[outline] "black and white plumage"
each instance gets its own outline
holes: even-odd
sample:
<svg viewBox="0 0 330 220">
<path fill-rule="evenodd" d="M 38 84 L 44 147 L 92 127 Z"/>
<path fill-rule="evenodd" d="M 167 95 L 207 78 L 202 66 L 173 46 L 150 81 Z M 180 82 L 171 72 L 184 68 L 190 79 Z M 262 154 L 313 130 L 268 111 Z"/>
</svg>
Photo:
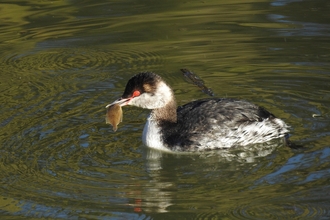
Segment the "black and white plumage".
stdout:
<svg viewBox="0 0 330 220">
<path fill-rule="evenodd" d="M 107 106 L 108 107 L 114 104 L 118 104 L 122 106 L 131 105 L 140 107 L 152 110 L 144 128 L 143 135 L 143 142 L 149 147 L 167 151 L 197 151 L 228 148 L 266 142 L 273 139 L 285 137 L 288 133 L 288 127 L 285 122 L 275 116 L 263 108 L 249 102 L 241 100 L 222 98 L 216 98 L 204 99 L 191 102 L 177 108 L 176 103 L 172 89 L 163 81 L 161 77 L 153 73 L 147 72 L 143 72 L 132 77 L 128 82 L 122 97 Z"/>
</svg>

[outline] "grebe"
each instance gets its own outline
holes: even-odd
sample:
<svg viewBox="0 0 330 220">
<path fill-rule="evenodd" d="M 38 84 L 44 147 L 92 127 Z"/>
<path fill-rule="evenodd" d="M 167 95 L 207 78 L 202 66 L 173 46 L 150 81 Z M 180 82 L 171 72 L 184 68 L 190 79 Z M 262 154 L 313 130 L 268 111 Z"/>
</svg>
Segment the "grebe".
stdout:
<svg viewBox="0 0 330 220">
<path fill-rule="evenodd" d="M 124 92 L 121 98 L 106 106 L 107 107 L 116 104 L 123 106 L 130 105 L 148 109 L 152 109 L 151 113 L 148 118 L 143 131 L 143 143 L 149 147 L 166 151 L 197 151 L 228 148 L 266 142 L 278 138 L 283 138 L 287 136 L 289 131 L 286 123 L 263 108 L 246 101 L 226 98 L 215 98 L 203 99 L 191 102 L 177 108 L 175 98 L 172 89 L 164 82 L 160 76 L 150 72 L 143 72 L 134 76 L 128 81 Z"/>
</svg>

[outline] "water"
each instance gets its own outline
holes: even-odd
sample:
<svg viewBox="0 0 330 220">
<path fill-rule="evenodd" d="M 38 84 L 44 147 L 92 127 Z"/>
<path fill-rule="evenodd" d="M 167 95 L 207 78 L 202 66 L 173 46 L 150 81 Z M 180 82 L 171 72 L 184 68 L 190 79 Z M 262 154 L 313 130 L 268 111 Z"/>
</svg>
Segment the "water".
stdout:
<svg viewBox="0 0 330 220">
<path fill-rule="evenodd" d="M 330 217 L 329 187 L 330 167 L 329 109 L 330 105 L 330 39 L 330 4 L 327 0 L 309 1 L 305 0 L 245 1 L 112 1 L 13 1 L 0 3 L 0 65 L 1 69 L 0 94 L 1 111 L 0 122 L 0 216 L 4 219 L 39 218 L 78 219 L 254 219 L 287 218 L 326 219 Z M 180 68 L 187 68 L 196 73 L 218 97 L 242 98 L 263 106 L 288 123 L 292 129 L 292 140 L 303 145 L 305 149 L 295 150 L 270 143 L 250 149 L 207 153 L 200 155 L 179 155 L 163 153 L 148 149 L 141 143 L 141 134 L 148 111 L 132 107 L 124 107 L 124 120 L 115 134 L 105 122 L 105 105 L 120 97 L 128 79 L 137 72 L 147 70 L 157 72 L 173 87 L 179 104 L 207 96 L 195 86 L 186 82 Z M 317 113 L 322 117 L 312 117 Z"/>
</svg>

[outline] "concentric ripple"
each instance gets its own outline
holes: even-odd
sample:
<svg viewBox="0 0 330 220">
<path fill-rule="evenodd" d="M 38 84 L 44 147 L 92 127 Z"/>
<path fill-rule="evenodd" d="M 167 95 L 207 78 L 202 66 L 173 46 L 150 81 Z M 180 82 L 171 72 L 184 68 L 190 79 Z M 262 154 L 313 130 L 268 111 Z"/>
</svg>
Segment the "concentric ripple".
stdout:
<svg viewBox="0 0 330 220">
<path fill-rule="evenodd" d="M 108 68 L 114 65 L 123 68 L 123 67 L 134 68 L 138 66 L 140 69 L 149 68 L 163 64 L 163 60 L 162 56 L 154 52 L 119 50 L 100 50 L 88 48 L 53 48 L 53 49 L 31 52 L 24 54 L 18 54 L 5 57 L 2 62 L 3 68 L 19 71 L 33 71 L 37 70 L 42 71 L 52 70 L 52 71 L 75 70 L 91 70 Z"/>
<path fill-rule="evenodd" d="M 109 73 L 118 74 L 119 69 L 148 69 L 164 65 L 162 56 L 154 52 L 131 50 L 110 50 L 84 47 L 76 48 L 59 48 L 53 47 L 40 51 L 36 49 L 20 55 L 2 55 L 0 66 L 3 72 L 2 94 L 0 98 L 3 103 L 0 125 L 2 126 L 0 136 L 3 140 L 0 155 L 0 177 L 2 196 L 0 201 L 10 201 L 14 205 L 10 206 L 5 202 L 0 205 L 3 213 L 15 213 L 15 215 L 26 215 L 28 209 L 29 216 L 40 216 L 39 209 L 53 210 L 53 217 L 64 216 L 68 217 L 81 210 L 92 212 L 103 209 L 107 205 L 110 214 L 113 210 L 133 210 L 131 204 L 140 198 L 133 193 L 140 190 L 144 183 L 135 184 L 130 181 L 141 175 L 139 153 L 134 152 L 140 142 L 133 144 L 117 139 L 125 129 L 117 132 L 117 136 L 109 136 L 109 128 L 104 122 L 104 107 L 100 105 L 102 92 L 96 90 L 102 86 L 102 80 L 109 77 Z M 116 75 L 107 82 L 107 86 L 100 89 L 109 89 L 109 84 L 116 83 Z M 86 200 L 89 208 L 84 209 Z M 62 206 L 67 208 L 70 203 L 70 208 L 62 210 Z"/>
<path fill-rule="evenodd" d="M 252 203 L 244 205 L 238 206 L 237 209 L 233 210 L 231 214 L 239 219 L 278 219 L 299 218 L 303 219 L 308 218 L 318 219 L 316 218 L 326 215 L 325 211 L 329 207 L 325 207 L 321 204 L 317 206 L 314 204 L 305 203 L 301 204 L 301 202 L 297 203 L 296 201 L 289 201 L 283 198 L 283 202 L 278 202 L 274 204 L 270 201 L 257 203 Z"/>
<path fill-rule="evenodd" d="M 56 210 L 62 207 L 70 207 L 66 212 L 67 217 L 78 211 L 87 204 L 86 210 L 94 211 L 108 206 L 107 210 L 116 210 L 134 209 L 124 204 L 131 204 L 130 200 L 134 200 L 135 196 L 129 193 L 139 188 L 129 181 L 141 175 L 140 169 L 135 166 L 139 164 L 138 160 L 133 164 L 127 157 L 127 153 L 134 154 L 134 148 L 124 152 L 117 147 L 112 146 L 106 147 L 85 147 L 79 146 L 79 142 L 93 142 L 87 138 L 92 134 L 82 135 L 75 140 L 74 136 L 73 132 L 64 131 L 61 137 L 61 141 L 56 140 L 54 136 L 50 135 L 39 142 L 35 141 L 39 147 L 35 147 L 31 150 L 26 150 L 23 148 L 17 148 L 15 152 L 10 152 L 2 151 L 0 158 L 0 167 L 3 172 L 0 175 L 1 189 L 6 192 L 4 196 L 9 199 L 13 198 L 20 200 L 20 204 L 16 204 L 15 215 L 26 214 L 26 210 L 29 210 L 29 216 L 39 216 L 38 211 L 41 207 L 54 210 L 53 217 L 57 217 Z M 3 212 L 14 212 L 9 206 L 4 207 L 1 205 Z M 65 133 L 69 133 L 73 134 L 71 138 L 64 139 Z M 123 148 L 119 142 L 117 145 Z"/>
</svg>

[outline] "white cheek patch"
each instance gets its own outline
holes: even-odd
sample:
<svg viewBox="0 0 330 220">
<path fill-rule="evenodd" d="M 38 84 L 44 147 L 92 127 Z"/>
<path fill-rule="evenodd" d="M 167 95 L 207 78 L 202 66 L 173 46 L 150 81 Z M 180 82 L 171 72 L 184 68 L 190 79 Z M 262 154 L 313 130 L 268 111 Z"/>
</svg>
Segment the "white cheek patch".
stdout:
<svg viewBox="0 0 330 220">
<path fill-rule="evenodd" d="M 153 93 L 144 93 L 139 96 L 132 99 L 129 103 L 129 105 L 132 105 L 143 108 L 150 109 L 162 108 L 163 107 L 174 98 L 171 90 L 165 83 L 161 82 L 157 85 L 157 90 Z"/>
<path fill-rule="evenodd" d="M 163 106 L 163 104 L 161 100 L 162 99 L 158 97 L 149 93 L 144 93 L 138 97 L 133 98 L 130 102 L 129 104 L 132 105 L 143 108 L 149 109 L 153 109 L 158 108 Z"/>
</svg>

